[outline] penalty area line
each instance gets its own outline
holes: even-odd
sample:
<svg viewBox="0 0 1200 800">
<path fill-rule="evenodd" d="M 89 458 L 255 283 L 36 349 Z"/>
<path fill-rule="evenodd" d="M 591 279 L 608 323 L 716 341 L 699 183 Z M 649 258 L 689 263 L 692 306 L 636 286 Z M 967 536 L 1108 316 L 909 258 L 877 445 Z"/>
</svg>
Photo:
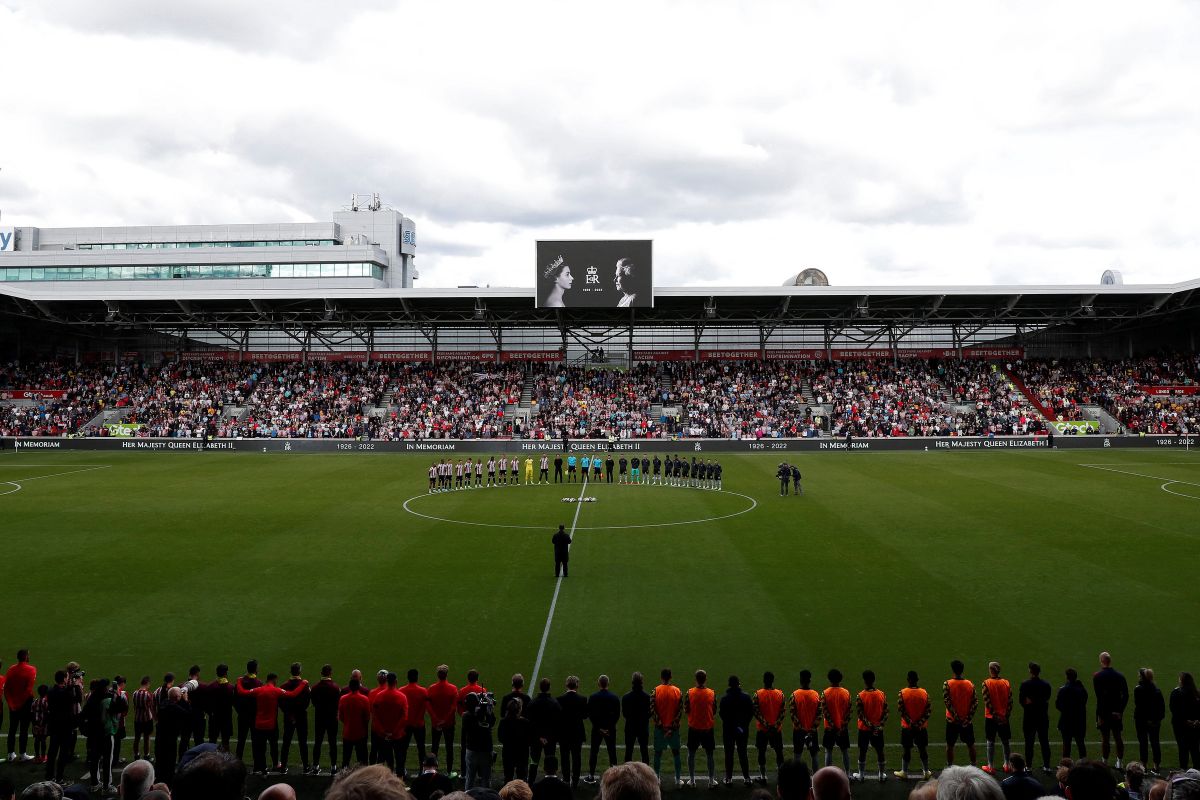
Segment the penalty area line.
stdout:
<svg viewBox="0 0 1200 800">
<path fill-rule="evenodd" d="M 563 576 L 556 576 L 556 583 L 546 622 L 533 669 L 530 686 L 537 686 L 539 672 L 556 608 L 557 601 L 562 584 Z M 570 535 L 573 541 L 580 512 L 583 506 L 582 500 L 587 488 L 587 481 L 584 481 L 576 505 L 576 509 L 571 528 Z M 568 545 L 568 553 L 571 546 Z"/>
</svg>

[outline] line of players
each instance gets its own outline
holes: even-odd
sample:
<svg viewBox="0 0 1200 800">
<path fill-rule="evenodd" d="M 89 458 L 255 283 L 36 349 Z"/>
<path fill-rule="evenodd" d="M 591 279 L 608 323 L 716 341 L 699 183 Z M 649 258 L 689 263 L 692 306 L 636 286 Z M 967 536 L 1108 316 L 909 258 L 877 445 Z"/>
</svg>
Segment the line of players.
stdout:
<svg viewBox="0 0 1200 800">
<path fill-rule="evenodd" d="M 598 456 L 555 455 L 553 459 L 554 477 L 550 477 L 551 456 L 542 453 L 538 460 L 538 478 L 534 481 L 534 458 L 528 455 L 524 460 L 524 484 L 529 485 L 586 481 L 614 483 L 614 470 L 617 484 L 662 485 L 722 490 L 723 467 L 715 460 L 683 459 L 677 455 L 667 456 L 665 460 L 658 455 L 628 458 L 623 454 L 616 460 L 610 452 L 603 460 Z M 519 485 L 520 458 L 502 455 L 484 460 L 467 458 L 456 462 L 449 459 L 432 462 L 428 470 L 429 492 L 441 492 L 454 490 Z"/>
</svg>

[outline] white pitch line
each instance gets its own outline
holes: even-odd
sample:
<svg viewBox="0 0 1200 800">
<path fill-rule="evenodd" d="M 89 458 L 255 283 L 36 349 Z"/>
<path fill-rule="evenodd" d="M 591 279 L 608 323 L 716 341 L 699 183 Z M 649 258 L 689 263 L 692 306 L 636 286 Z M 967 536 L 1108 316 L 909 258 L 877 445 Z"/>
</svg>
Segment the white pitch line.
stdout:
<svg viewBox="0 0 1200 800">
<path fill-rule="evenodd" d="M 1132 476 L 1150 479 L 1165 481 L 1159 488 L 1163 491 L 1173 495 L 1196 500 L 1200 500 L 1200 497 L 1192 496 L 1172 491 L 1166 487 L 1174 484 L 1185 485 L 1189 485 L 1200 488 L 1200 483 L 1167 478 L 1162 476 L 1149 475 L 1142 473 L 1118 469 L 1114 467 L 1103 465 L 1094 465 L 1084 464 L 1080 466 Z"/>
<path fill-rule="evenodd" d="M 556 583 L 543 634 L 541 640 L 532 674 L 532 678 L 529 685 L 536 686 L 539 672 L 552 623 L 557 601 L 564 576 L 559 575 L 556 579 Z M 583 506 L 582 499 L 587 487 L 586 479 L 582 485 L 571 529 L 570 535 L 573 540 L 579 515 Z M 568 553 L 571 546 L 568 545 Z"/>
<path fill-rule="evenodd" d="M 17 487 L 12 491 L 0 493 L 0 496 L 6 496 L 20 491 L 23 487 L 23 483 L 43 479 L 104 469 L 111 468 L 111 465 L 95 465 L 56 473 L 25 478 L 21 478 L 11 481 L 0 481 L 0 485 L 8 485 Z M 37 466 L 35 465 L 21 465 L 24 466 Z"/>
</svg>

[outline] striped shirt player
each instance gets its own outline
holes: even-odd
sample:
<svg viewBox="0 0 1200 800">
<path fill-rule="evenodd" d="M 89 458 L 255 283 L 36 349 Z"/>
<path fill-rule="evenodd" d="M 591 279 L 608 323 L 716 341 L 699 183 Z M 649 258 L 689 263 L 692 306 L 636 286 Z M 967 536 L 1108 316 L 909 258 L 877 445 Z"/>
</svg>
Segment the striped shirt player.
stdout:
<svg viewBox="0 0 1200 800">
<path fill-rule="evenodd" d="M 438 477 L 438 467 L 435 461 L 435 463 L 431 465 L 428 471 L 429 485 L 429 492 L 435 491 Z"/>
<path fill-rule="evenodd" d="M 496 465 L 496 461 L 494 457 L 489 457 L 487 464 L 487 485 L 490 487 L 495 485 Z"/>
<path fill-rule="evenodd" d="M 519 467 L 519 459 L 515 456 L 510 459 L 510 482 L 515 485 L 519 485 L 518 469 Z"/>
<path fill-rule="evenodd" d="M 931 777 L 928 759 L 928 723 L 931 716 L 932 708 L 928 693 L 925 689 L 918 687 L 919 679 L 916 671 L 909 671 L 907 675 L 908 686 L 900 690 L 897 706 L 901 723 L 902 769 L 894 774 L 901 779 L 907 779 L 912 749 L 916 745 L 922 766 L 922 776 L 926 779 Z"/>
<path fill-rule="evenodd" d="M 507 484 L 507 457 L 503 454 L 499 457 L 498 466 L 498 479 L 501 484 Z"/>
<path fill-rule="evenodd" d="M 784 718 L 784 696 L 783 691 L 774 687 L 774 674 L 768 670 L 763 676 L 763 687 L 757 690 L 753 697 L 753 705 L 756 724 L 756 745 L 759 769 L 759 783 L 766 783 L 766 754 L 768 749 L 774 750 L 776 757 L 776 765 L 777 771 L 784 759 L 783 753 L 782 730 Z"/>
<path fill-rule="evenodd" d="M 790 713 L 793 729 L 793 745 L 796 756 L 808 750 L 813 773 L 818 767 L 819 743 L 817 733 L 818 724 L 823 714 L 820 693 L 811 688 L 812 672 L 806 669 L 799 673 L 801 687 L 792 693 L 790 700 Z"/>
<path fill-rule="evenodd" d="M 549 483 L 549 458 L 544 454 L 540 457 L 539 466 L 539 472 L 538 483 Z"/>
<path fill-rule="evenodd" d="M 955 745 L 960 738 L 968 748 L 969 762 L 975 765 L 977 757 L 973 724 L 973 718 L 978 702 L 973 683 L 962 677 L 965 666 L 961 660 L 956 659 L 951 662 L 953 677 L 943 683 L 943 698 L 946 709 L 946 751 L 947 765 L 953 765 Z"/>
<path fill-rule="evenodd" d="M 995 741 L 998 735 L 1001 741 L 1004 757 L 1003 770 L 1008 773 L 1012 769 L 1008 762 L 1010 751 L 1011 728 L 1010 724 L 1013 701 L 1011 685 L 1007 679 L 1000 677 L 1001 666 L 999 662 L 993 660 L 989 665 L 989 677 L 983 681 L 983 695 L 985 707 L 985 732 L 987 763 L 983 768 L 985 772 L 994 773 L 993 763 L 995 751 Z"/>
<path fill-rule="evenodd" d="M 829 670 L 827 677 L 831 685 L 822 692 L 821 706 L 824 729 L 823 745 L 826 752 L 825 762 L 826 766 L 832 766 L 833 748 L 837 747 L 842 751 L 843 769 L 848 776 L 850 772 L 850 764 L 848 727 L 850 715 L 851 700 L 849 691 L 840 685 L 844 675 L 837 668 Z M 684 466 L 686 471 L 689 464 L 685 461 Z"/>
<path fill-rule="evenodd" d="M 471 488 L 472 476 L 474 469 L 474 465 L 471 458 L 467 458 L 464 467 L 464 488 Z"/>
<path fill-rule="evenodd" d="M 142 678 L 139 688 L 132 694 L 131 703 L 134 714 L 134 734 L 133 759 L 138 760 L 141 753 L 150 754 L 150 738 L 153 732 L 155 721 L 157 717 L 157 700 L 149 688 L 150 680 L 149 675 Z"/>
<path fill-rule="evenodd" d="M 860 782 L 865 777 L 866 757 L 868 746 L 875 751 L 878 763 L 878 778 L 881 783 L 885 781 L 887 776 L 885 764 L 884 745 L 884 728 L 888 715 L 888 705 L 885 693 L 875 687 L 875 673 L 868 669 L 863 672 L 864 689 L 859 692 L 855 702 L 858 732 L 858 769 L 857 778 Z"/>
<path fill-rule="evenodd" d="M 455 466 L 455 489 L 461 489 L 463 483 L 464 463 L 460 461 Z"/>
<path fill-rule="evenodd" d="M 483 472 L 484 464 L 482 458 L 476 461 L 474 470 L 475 478 L 475 487 L 482 487 L 483 483 Z"/>
</svg>

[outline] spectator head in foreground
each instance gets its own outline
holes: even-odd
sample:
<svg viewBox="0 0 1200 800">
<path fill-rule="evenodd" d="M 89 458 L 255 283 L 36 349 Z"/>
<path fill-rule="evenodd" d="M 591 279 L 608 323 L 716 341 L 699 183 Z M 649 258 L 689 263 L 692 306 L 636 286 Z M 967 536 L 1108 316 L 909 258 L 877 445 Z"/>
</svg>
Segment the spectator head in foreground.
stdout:
<svg viewBox="0 0 1200 800">
<path fill-rule="evenodd" d="M 153 765 L 147 759 L 138 759 L 126 765 L 121 775 L 119 790 L 120 797 L 130 800 L 137 800 L 150 791 L 155 781 L 155 774 Z"/>
<path fill-rule="evenodd" d="M 1167 781 L 1166 800 L 1200 800 L 1200 769 L 1193 768 L 1170 776 Z"/>
<path fill-rule="evenodd" d="M 0 800 L 12 800 L 15 796 L 15 787 L 11 780 L 7 778 L 0 778 Z"/>
<path fill-rule="evenodd" d="M 22 800 L 61 800 L 63 796 L 62 788 L 58 784 L 51 781 L 42 781 L 30 785 L 23 790 L 20 796 Z"/>
<path fill-rule="evenodd" d="M 339 774 L 325 795 L 325 800 L 412 800 L 412 796 L 401 779 L 385 765 L 379 764 L 345 771 Z"/>
<path fill-rule="evenodd" d="M 909 794 L 908 800 L 936 800 L 938 787 L 938 780 L 935 778 L 919 782 Z"/>
<path fill-rule="evenodd" d="M 258 796 L 258 800 L 297 800 L 297 796 L 294 788 L 290 785 L 286 783 L 275 783 L 268 787 Z"/>
<path fill-rule="evenodd" d="M 172 800 L 243 800 L 245 793 L 246 768 L 242 761 L 229 752 L 207 752 L 196 758 L 179 771 L 171 790 Z"/>
<path fill-rule="evenodd" d="M 1003 800 L 1003 793 L 998 783 L 992 777 L 975 767 L 957 766 L 949 766 L 939 774 L 936 796 L 936 800 Z"/>
<path fill-rule="evenodd" d="M 805 800 L 809 794 L 813 782 L 811 773 L 808 766 L 801 760 L 789 759 L 782 764 L 778 769 L 777 795 L 780 800 Z"/>
<path fill-rule="evenodd" d="M 1068 773 L 1066 781 L 1066 796 L 1071 800 L 1113 800 L 1117 794 L 1117 783 L 1109 767 L 1102 762 L 1084 759 L 1075 762 Z"/>
<path fill-rule="evenodd" d="M 599 794 L 600 800 L 662 800 L 659 781 L 651 767 L 643 762 L 629 762 L 609 768 L 601 775 Z"/>
<path fill-rule="evenodd" d="M 499 791 L 500 797 L 504 800 L 532 800 L 532 790 L 530 786 L 526 781 L 518 779 L 514 779 L 503 786 Z"/>
<path fill-rule="evenodd" d="M 851 796 L 850 783 L 847 775 L 842 769 L 828 765 L 816 771 L 812 777 L 812 786 L 811 793 L 814 800 L 849 800 Z"/>
</svg>

